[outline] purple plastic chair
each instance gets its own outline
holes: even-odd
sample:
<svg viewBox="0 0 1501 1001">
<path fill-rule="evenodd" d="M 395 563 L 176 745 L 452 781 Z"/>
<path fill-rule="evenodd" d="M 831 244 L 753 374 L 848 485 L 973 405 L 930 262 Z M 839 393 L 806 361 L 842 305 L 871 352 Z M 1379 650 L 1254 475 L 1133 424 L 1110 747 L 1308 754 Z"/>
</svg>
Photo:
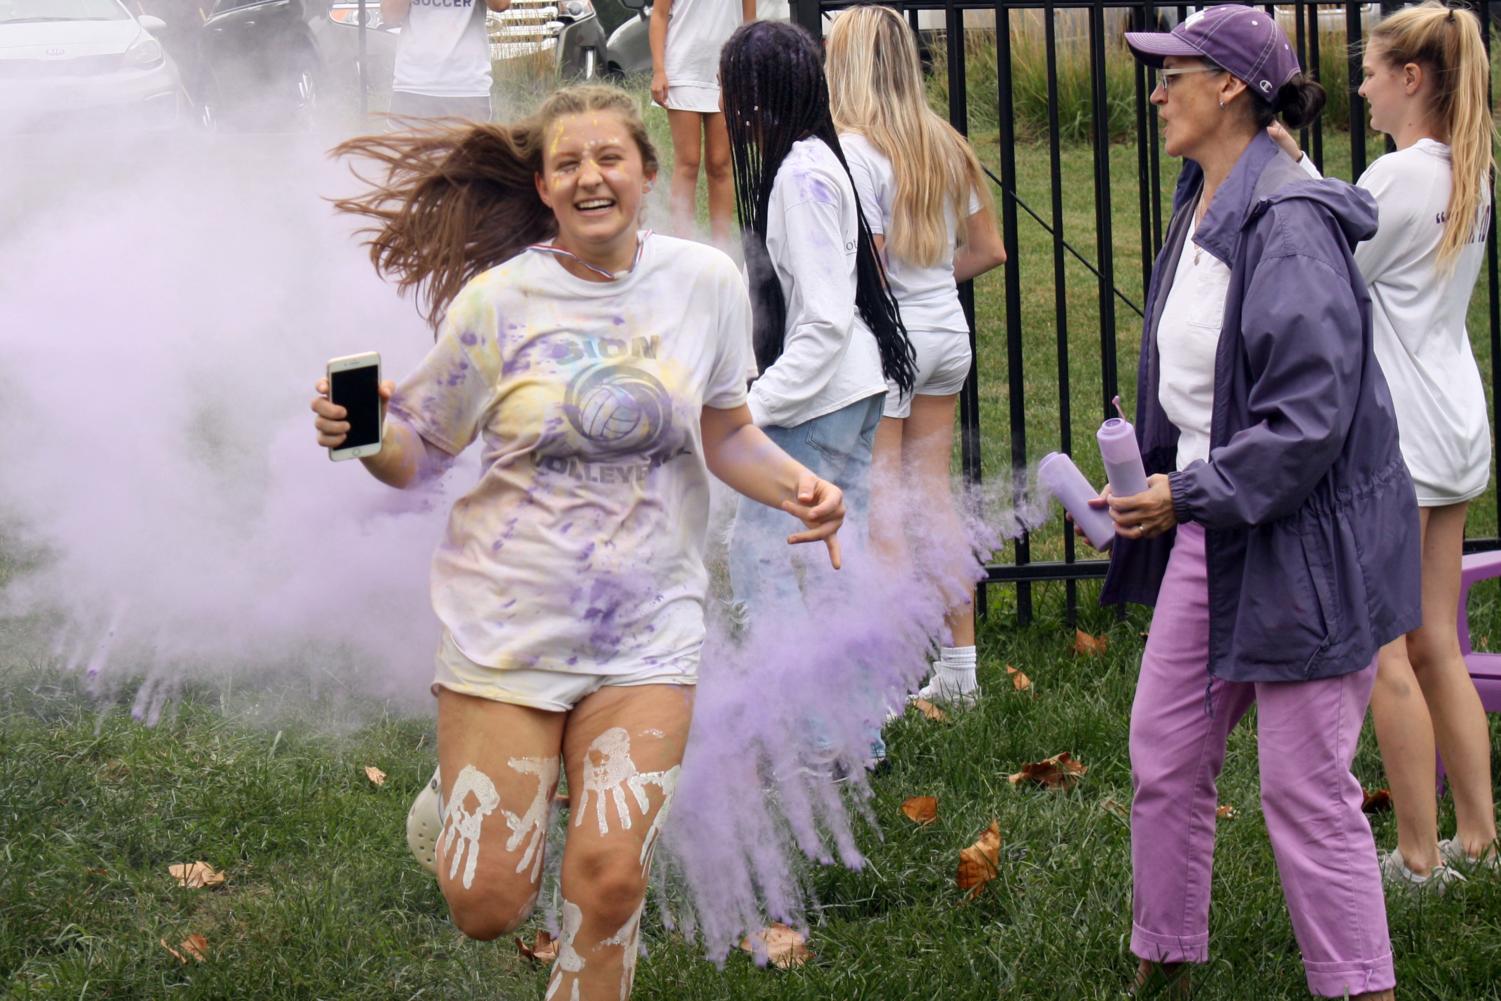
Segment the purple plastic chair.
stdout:
<svg viewBox="0 0 1501 1001">
<path fill-rule="evenodd" d="M 1501 550 L 1467 555 L 1463 557 L 1458 622 L 1458 633 L 1461 651 L 1487 713 L 1501 713 L 1501 654 L 1475 651 L 1470 636 L 1467 605 L 1470 589 L 1474 584 L 1484 580 L 1501 577 Z"/>
<path fill-rule="evenodd" d="M 1481 581 L 1501 577 L 1501 550 L 1465 555 L 1462 559 L 1462 573 L 1457 626 L 1460 649 L 1485 711 L 1489 713 L 1501 713 L 1501 653 L 1474 651 L 1468 620 L 1468 600 L 1471 587 Z M 1438 785 L 1441 794 L 1445 785 L 1445 773 L 1441 758 L 1438 763 Z"/>
</svg>

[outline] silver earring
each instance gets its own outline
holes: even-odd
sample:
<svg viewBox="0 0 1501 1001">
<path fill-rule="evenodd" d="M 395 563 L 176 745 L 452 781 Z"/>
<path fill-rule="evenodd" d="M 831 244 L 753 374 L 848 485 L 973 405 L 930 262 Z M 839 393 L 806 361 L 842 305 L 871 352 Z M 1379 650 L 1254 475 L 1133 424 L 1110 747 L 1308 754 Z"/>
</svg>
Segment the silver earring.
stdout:
<svg viewBox="0 0 1501 1001">
<path fill-rule="evenodd" d="M 1223 99 L 1219 99 L 1218 106 L 1220 110 L 1224 110 L 1225 106 Z"/>
</svg>

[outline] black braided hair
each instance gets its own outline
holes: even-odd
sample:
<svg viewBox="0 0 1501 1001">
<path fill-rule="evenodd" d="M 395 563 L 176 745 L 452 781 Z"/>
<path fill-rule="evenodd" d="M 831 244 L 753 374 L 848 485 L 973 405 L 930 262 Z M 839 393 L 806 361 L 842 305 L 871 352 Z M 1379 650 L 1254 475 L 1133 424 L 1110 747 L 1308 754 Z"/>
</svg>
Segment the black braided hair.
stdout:
<svg viewBox="0 0 1501 1001">
<path fill-rule="evenodd" d="M 830 112 L 820 44 L 801 27 L 782 21 L 758 21 L 738 28 L 721 50 L 720 77 L 727 128 L 731 144 L 736 198 L 751 286 L 756 359 L 763 372 L 781 355 L 785 340 L 786 301 L 766 249 L 768 207 L 776 174 L 795 142 L 812 137 L 824 142 L 849 174 Z M 876 338 L 885 377 L 910 394 L 915 380 L 914 352 L 866 222 L 856 199 L 858 225 L 856 310 Z"/>
</svg>

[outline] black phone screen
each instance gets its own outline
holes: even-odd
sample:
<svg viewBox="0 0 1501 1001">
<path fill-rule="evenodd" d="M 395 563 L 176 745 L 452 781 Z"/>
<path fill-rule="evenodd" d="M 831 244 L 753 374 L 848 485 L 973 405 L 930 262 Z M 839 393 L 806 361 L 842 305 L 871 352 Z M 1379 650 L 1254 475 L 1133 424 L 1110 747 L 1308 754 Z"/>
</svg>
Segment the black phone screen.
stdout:
<svg viewBox="0 0 1501 1001">
<path fill-rule="evenodd" d="M 380 441 L 380 404 L 378 382 L 378 366 L 371 365 L 347 370 L 333 372 L 331 376 L 330 397 L 334 403 L 347 409 L 347 419 L 351 426 L 347 438 L 340 448 L 350 448 L 375 444 Z"/>
</svg>

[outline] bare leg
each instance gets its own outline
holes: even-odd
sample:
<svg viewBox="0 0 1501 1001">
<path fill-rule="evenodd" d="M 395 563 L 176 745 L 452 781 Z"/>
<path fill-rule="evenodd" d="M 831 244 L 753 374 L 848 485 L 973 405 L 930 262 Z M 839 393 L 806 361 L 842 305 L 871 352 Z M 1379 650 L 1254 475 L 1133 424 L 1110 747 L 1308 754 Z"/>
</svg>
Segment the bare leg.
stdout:
<svg viewBox="0 0 1501 1001">
<path fill-rule="evenodd" d="M 702 150 L 702 115 L 697 112 L 668 109 L 668 116 L 674 152 L 674 162 L 670 193 L 672 233 L 677 236 L 686 237 L 693 235 L 696 223 L 696 197 Z"/>
<path fill-rule="evenodd" d="M 1439 863 L 1435 787 L 1435 741 L 1429 711 L 1408 658 L 1406 640 L 1400 637 L 1379 650 L 1377 676 L 1371 700 L 1371 711 L 1386 778 L 1391 791 L 1398 828 L 1398 849 L 1409 870 L 1424 877 Z"/>
<path fill-rule="evenodd" d="M 438 881 L 457 927 L 470 938 L 489 940 L 514 930 L 531 914 L 539 888 L 550 803 L 557 783 L 565 714 L 505 704 L 440 689 L 438 697 L 438 742 L 444 806 L 443 825 L 436 851 Z"/>
<path fill-rule="evenodd" d="M 711 237 L 714 245 L 723 248 L 730 244 L 732 219 L 735 208 L 735 194 L 733 180 L 731 148 L 723 113 L 703 114 L 704 146 L 704 163 L 708 192 L 708 209 Z"/>
<path fill-rule="evenodd" d="M 1490 737 L 1484 710 L 1459 649 L 1456 626 L 1461 578 L 1461 562 L 1466 503 L 1424 510 L 1422 589 L 1423 624 L 1407 638 L 1408 655 L 1432 720 L 1432 730 L 1443 758 L 1455 805 L 1458 838 L 1470 856 L 1482 858 L 1492 853 L 1497 833 L 1491 784 Z M 1431 769 L 1427 788 L 1431 797 L 1433 786 Z"/>
<path fill-rule="evenodd" d="M 913 484 L 915 492 L 914 506 L 923 512 L 936 539 L 944 549 L 962 557 L 968 550 L 952 490 L 951 470 L 954 421 L 957 397 L 915 395 L 902 442 L 902 456 L 907 482 Z M 973 646 L 975 642 L 973 587 L 966 579 L 945 616 L 953 647 Z M 936 568 L 947 575 L 959 568 Z M 950 586 L 958 586 L 957 580 L 944 582 Z"/>
<path fill-rule="evenodd" d="M 873 446 L 871 482 L 871 537 L 878 553 L 894 571 L 906 573 L 910 568 L 904 525 L 907 508 L 903 470 L 903 444 L 905 419 L 883 417 L 878 424 Z"/>
<path fill-rule="evenodd" d="M 562 874 L 562 908 L 558 958 L 547 988 L 546 1001 L 622 1001 L 629 997 L 638 953 L 640 925 L 652 855 L 676 785 L 691 718 L 693 688 L 684 686 L 648 685 L 636 687 L 607 687 L 582 700 L 570 714 L 564 738 L 564 757 L 572 799 Z"/>
</svg>

